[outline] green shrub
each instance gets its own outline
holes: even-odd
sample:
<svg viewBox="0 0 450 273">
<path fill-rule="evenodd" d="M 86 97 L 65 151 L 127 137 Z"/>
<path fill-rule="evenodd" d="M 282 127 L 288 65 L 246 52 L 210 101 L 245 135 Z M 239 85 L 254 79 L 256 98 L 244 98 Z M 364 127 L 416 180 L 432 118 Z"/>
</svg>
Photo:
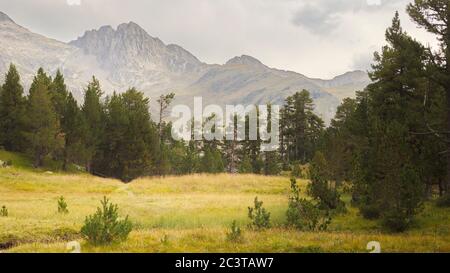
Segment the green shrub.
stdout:
<svg viewBox="0 0 450 273">
<path fill-rule="evenodd" d="M 238 226 L 236 221 L 233 221 L 232 226 L 231 224 L 231 229 L 229 233 L 227 233 L 227 240 L 231 242 L 242 242 L 242 232 L 239 226 Z"/>
<path fill-rule="evenodd" d="M 67 208 L 67 204 L 64 197 L 62 195 L 58 200 L 58 213 L 63 214 L 68 214 L 69 212 Z"/>
<path fill-rule="evenodd" d="M 108 199 L 105 196 L 102 202 L 101 200 L 102 208 L 97 208 L 97 212 L 93 215 L 89 216 L 85 219 L 85 223 L 81 230 L 81 234 L 93 245 L 103 245 L 126 240 L 132 229 L 132 225 L 127 216 L 123 220 L 119 220 L 118 209 L 117 205 L 110 203 Z"/>
<path fill-rule="evenodd" d="M 250 159 L 246 154 L 240 163 L 239 166 L 239 173 L 244 174 L 251 173 L 253 172 L 253 168 L 252 163 Z"/>
<path fill-rule="evenodd" d="M 317 151 L 309 169 L 311 182 L 308 186 L 308 193 L 312 198 L 318 202 L 322 209 L 329 209 L 341 211 L 345 211 L 345 203 L 340 200 L 340 195 L 336 188 L 336 186 L 332 188 L 329 181 L 328 166 L 327 162 L 323 154 Z"/>
<path fill-rule="evenodd" d="M 397 211 L 391 211 L 389 212 L 384 214 L 383 216 L 382 223 L 384 227 L 393 232 L 404 232 L 410 225 L 412 220 L 411 217 L 409 217 L 404 213 Z"/>
<path fill-rule="evenodd" d="M 296 182 L 295 178 L 291 178 L 291 195 L 289 199 L 289 203 L 287 213 L 287 225 L 295 228 L 300 230 L 313 231 L 322 231 L 326 230 L 331 222 L 331 218 L 327 210 L 322 210 L 316 205 L 312 202 L 306 199 L 300 198 L 300 190 Z"/>
<path fill-rule="evenodd" d="M 303 178 L 303 172 L 300 164 L 294 164 L 292 167 L 292 174 L 291 172 L 292 176 L 293 176 L 297 178 Z"/>
<path fill-rule="evenodd" d="M 8 217 L 8 208 L 7 210 L 6 206 L 2 206 L 2 209 L 0 211 L 0 216 L 3 217 Z"/>
<path fill-rule="evenodd" d="M 258 201 L 258 197 L 256 197 L 254 201 L 254 207 L 248 207 L 248 216 L 251 220 L 252 221 L 249 226 L 251 228 L 256 230 L 260 230 L 268 228 L 270 228 L 270 213 L 266 211 L 267 210 L 261 206 L 263 206 L 263 202 L 262 201 Z"/>
<path fill-rule="evenodd" d="M 442 208 L 449 207 L 450 207 L 450 194 L 447 194 L 441 197 L 436 201 L 436 205 L 439 207 L 444 207 Z"/>
<path fill-rule="evenodd" d="M 166 233 L 160 240 L 161 244 L 167 246 L 169 243 L 169 237 Z"/>
<path fill-rule="evenodd" d="M 372 205 L 367 205 L 361 204 L 360 207 L 360 212 L 363 217 L 370 220 L 379 219 L 381 216 L 381 211 L 379 207 L 380 206 Z"/>
</svg>

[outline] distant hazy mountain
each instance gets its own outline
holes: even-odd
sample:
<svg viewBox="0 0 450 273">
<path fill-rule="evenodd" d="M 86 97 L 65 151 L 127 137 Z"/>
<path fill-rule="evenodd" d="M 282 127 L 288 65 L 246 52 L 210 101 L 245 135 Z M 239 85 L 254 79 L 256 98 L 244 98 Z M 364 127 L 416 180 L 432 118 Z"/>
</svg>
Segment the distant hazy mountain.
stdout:
<svg viewBox="0 0 450 273">
<path fill-rule="evenodd" d="M 136 23 L 121 24 L 115 29 L 109 26 L 104 26 L 97 30 L 88 31 L 81 37 L 69 43 L 64 43 L 33 33 L 18 25 L 5 14 L 0 12 L 0 80 L 11 62 L 17 65 L 25 86 L 29 86 L 36 71 L 41 66 L 53 74 L 59 68 L 64 73 L 68 86 L 78 99 L 82 98 L 83 89 L 93 75 L 100 79 L 104 92 L 109 94 L 115 91 L 121 92 L 130 87 L 136 87 L 152 99 L 166 92 L 175 92 L 177 96 L 175 103 L 180 102 L 191 105 L 195 96 L 203 96 L 204 103 L 227 104 L 264 104 L 268 102 L 281 103 L 285 97 L 303 89 L 310 90 L 317 107 L 316 111 L 328 122 L 332 118 L 341 99 L 354 96 L 354 91 L 364 88 L 369 82 L 367 74 L 361 71 L 348 72 L 331 80 L 312 79 L 298 73 L 270 68 L 251 56 L 234 57 L 223 65 L 211 65 L 203 63 L 196 57 L 178 45 L 167 45 L 157 38 L 152 37 Z"/>
</svg>

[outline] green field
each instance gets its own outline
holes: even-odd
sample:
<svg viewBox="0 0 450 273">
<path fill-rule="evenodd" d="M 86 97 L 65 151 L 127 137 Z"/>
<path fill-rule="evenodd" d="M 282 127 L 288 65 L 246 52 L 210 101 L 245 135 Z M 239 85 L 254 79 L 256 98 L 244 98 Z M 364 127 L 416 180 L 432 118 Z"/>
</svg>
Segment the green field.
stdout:
<svg viewBox="0 0 450 273">
<path fill-rule="evenodd" d="M 67 252 L 66 243 L 75 240 L 80 242 L 82 252 L 367 252 L 366 246 L 369 241 L 380 241 L 383 252 L 450 252 L 450 209 L 437 208 L 432 202 L 427 204 L 410 231 L 400 234 L 392 234 L 379 228 L 379 222 L 364 220 L 355 209 L 348 205 L 349 210 L 347 214 L 334 218 L 327 232 L 303 232 L 285 228 L 285 213 L 287 208 L 290 183 L 288 177 L 268 177 L 252 175 L 199 175 L 159 178 L 143 178 L 126 185 L 116 180 L 100 178 L 81 173 L 66 173 L 54 172 L 57 168 L 54 162 L 53 172 L 43 169 L 35 170 L 30 168 L 30 162 L 23 156 L 0 151 L 0 160 L 11 160 L 14 166 L 0 169 L 0 207 L 4 205 L 9 209 L 9 217 L 0 217 L 0 252 Z M 80 235 L 80 230 L 86 216 L 95 212 L 104 195 L 119 205 L 121 215 L 129 215 L 135 227 L 126 242 L 96 248 L 88 244 Z M 247 208 L 257 195 L 270 212 L 273 228 L 262 232 L 248 230 Z M 233 243 L 226 240 L 226 234 L 233 219 L 243 228 L 244 241 L 240 243 Z M 65 215 L 57 214 L 57 198 L 63 195 L 67 201 L 69 213 Z M 308 181 L 300 181 L 302 188 L 306 187 Z M 350 196 L 344 196 L 348 202 Z"/>
</svg>

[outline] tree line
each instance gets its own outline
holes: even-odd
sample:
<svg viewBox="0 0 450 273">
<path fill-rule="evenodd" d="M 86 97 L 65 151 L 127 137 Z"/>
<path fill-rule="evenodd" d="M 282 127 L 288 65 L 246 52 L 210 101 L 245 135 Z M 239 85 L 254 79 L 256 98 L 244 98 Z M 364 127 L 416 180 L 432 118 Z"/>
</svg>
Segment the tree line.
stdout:
<svg viewBox="0 0 450 273">
<path fill-rule="evenodd" d="M 133 87 L 122 94 L 115 93 L 105 96 L 97 79 L 93 77 L 84 90 L 83 104 L 79 105 L 67 87 L 62 73 L 58 70 L 54 78 L 41 68 L 37 71 L 28 93 L 24 91 L 17 68 L 12 63 L 5 77 L 4 84 L 0 86 L 0 146 L 5 150 L 30 154 L 33 159 L 33 167 L 38 168 L 44 166 L 46 158 L 61 162 L 61 169 L 66 170 L 72 165 L 82 166 L 86 171 L 99 176 L 119 178 L 127 183 L 140 176 L 165 175 L 177 175 L 197 173 L 251 173 L 269 175 L 278 175 L 282 169 L 282 156 L 294 160 L 300 158 L 306 160 L 311 154 L 317 139 L 316 131 L 303 130 L 295 137 L 299 128 L 310 127 L 304 123 L 313 120 L 317 123 L 317 131 L 323 130 L 323 122 L 312 113 L 313 105 L 309 93 L 305 90 L 287 99 L 285 118 L 295 119 L 296 123 L 287 122 L 285 137 L 288 152 L 282 154 L 277 151 L 265 152 L 261 151 L 262 140 L 250 141 L 248 137 L 250 125 L 246 115 L 246 139 L 237 141 L 237 136 L 232 140 L 174 140 L 171 135 L 172 129 L 170 122 L 165 121 L 166 111 L 176 95 L 172 93 L 160 96 L 157 100 L 159 109 L 158 123 L 152 119 L 149 109 L 149 99 Z M 302 140 L 307 142 L 307 148 L 303 148 Z M 267 126 L 271 127 L 269 114 Z M 215 117 L 208 117 L 205 122 Z M 233 130 L 236 136 L 237 128 Z"/>
</svg>

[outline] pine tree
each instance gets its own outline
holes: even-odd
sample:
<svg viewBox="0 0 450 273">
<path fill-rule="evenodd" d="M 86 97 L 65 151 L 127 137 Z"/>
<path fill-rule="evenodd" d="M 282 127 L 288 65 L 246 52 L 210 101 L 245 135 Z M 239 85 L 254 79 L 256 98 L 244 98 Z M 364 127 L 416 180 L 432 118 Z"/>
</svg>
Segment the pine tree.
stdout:
<svg viewBox="0 0 450 273">
<path fill-rule="evenodd" d="M 201 172 L 206 173 L 220 173 L 224 172 L 225 168 L 223 162 L 222 156 L 220 152 L 217 148 L 206 146 L 208 147 L 205 147 L 203 152 L 203 156 L 201 160 Z"/>
<path fill-rule="evenodd" d="M 282 154 L 283 160 L 287 165 L 295 161 L 299 161 L 303 163 L 307 163 L 313 157 L 314 153 L 318 146 L 321 135 L 323 133 L 324 123 L 318 116 L 313 113 L 314 105 L 309 93 L 307 90 L 303 90 L 289 97 L 285 100 L 285 104 L 281 112 L 281 120 L 280 124 L 281 134 L 281 145 L 280 150 Z"/>
<path fill-rule="evenodd" d="M 159 105 L 159 118 L 158 129 L 160 137 L 160 141 L 164 143 L 163 136 L 164 125 L 163 120 L 164 118 L 166 113 L 165 112 L 168 108 L 174 99 L 175 98 L 175 94 L 174 93 L 170 93 L 166 95 L 161 95 L 157 101 Z"/>
<path fill-rule="evenodd" d="M 368 86 L 366 92 L 368 100 L 359 107 L 368 113 L 365 118 L 362 114 L 360 122 L 367 124 L 356 126 L 354 132 L 359 131 L 358 127 L 364 128 L 362 134 L 365 138 L 358 147 L 355 174 L 355 191 L 362 214 L 369 218 L 381 216 L 384 223 L 392 229 L 398 231 L 406 229 L 421 206 L 423 195 L 423 184 L 419 177 L 421 170 L 420 154 L 417 143 L 418 139 L 412 132 L 421 130 L 416 110 L 421 101 L 419 97 L 423 90 L 424 77 L 423 64 L 424 49 L 421 45 L 406 34 L 401 27 L 398 13 L 396 13 L 392 25 L 386 32 L 387 46 L 383 47 L 381 54 L 376 53 L 373 71 L 370 75 L 374 83 Z M 359 115 L 358 107 L 354 115 Z"/>
<path fill-rule="evenodd" d="M 252 163 L 250 159 L 247 155 L 244 155 L 239 165 L 239 173 L 244 174 L 251 173 L 253 172 L 253 168 Z"/>
<path fill-rule="evenodd" d="M 84 140 L 85 135 L 87 130 L 86 125 L 83 114 L 76 101 L 70 92 L 67 97 L 66 104 L 61 125 L 64 132 L 64 141 L 65 139 L 64 147 L 63 170 L 67 170 L 68 164 L 71 163 L 84 163 L 86 159 L 86 150 Z"/>
<path fill-rule="evenodd" d="M 329 163 L 328 166 L 331 177 L 339 184 L 344 181 L 351 181 L 354 162 L 354 154 L 358 145 L 358 138 L 353 130 L 353 128 L 355 121 L 355 114 L 357 106 L 357 101 L 354 99 L 346 98 L 337 109 L 336 116 L 331 122 L 331 126 L 325 132 L 321 150 L 325 152 L 327 162 Z"/>
<path fill-rule="evenodd" d="M 67 101 L 69 93 L 66 86 L 64 78 L 60 70 L 58 70 L 54 79 L 49 89 L 53 106 L 57 114 L 60 121 L 63 121 L 67 105 Z"/>
<path fill-rule="evenodd" d="M 271 175 L 279 175 L 281 171 L 281 162 L 279 156 L 278 151 L 267 151 L 263 153 L 264 157 L 264 165 L 263 172 L 264 170 L 264 175 L 270 176 Z"/>
<path fill-rule="evenodd" d="M 52 82 L 52 78 L 48 75 L 47 74 L 42 67 L 38 69 L 37 73 L 34 78 L 30 88 L 30 94 L 34 93 L 37 89 L 44 87 L 48 90 L 51 88 Z"/>
<path fill-rule="evenodd" d="M 85 164 L 87 172 L 91 172 L 92 166 L 92 160 L 96 155 L 98 148 L 104 129 L 104 110 L 102 105 L 101 100 L 102 93 L 99 81 L 94 77 L 93 77 L 91 82 L 88 85 L 85 91 L 84 100 L 84 104 L 82 107 L 82 111 L 86 125 L 86 132 L 84 138 L 84 143 L 86 150 L 86 160 Z"/>
<path fill-rule="evenodd" d="M 5 78 L 5 82 L 0 89 L 0 146 L 3 146 L 6 150 L 15 151 L 23 151 L 25 148 L 25 141 L 23 136 L 25 112 L 25 99 L 23 95 L 23 88 L 20 83 L 20 76 L 15 66 L 11 64 Z"/>
<path fill-rule="evenodd" d="M 335 184 L 333 185 L 330 181 L 329 173 L 329 169 L 328 165 L 324 156 L 321 152 L 316 152 L 310 166 L 310 176 L 311 182 L 308 187 L 308 191 L 309 195 L 319 202 L 320 209 L 331 210 L 337 209 L 343 207 L 343 204 L 341 200 Z"/>
<path fill-rule="evenodd" d="M 135 89 L 129 89 L 128 91 L 120 95 L 115 94 L 107 100 L 106 125 L 98 150 L 94 159 L 93 171 L 104 175 L 118 178 L 125 182 L 129 182 L 140 176 L 151 174 L 152 168 L 156 161 L 155 152 L 159 144 L 157 132 L 151 122 L 150 115 L 148 109 L 149 105 L 149 101 L 143 94 Z"/>
<path fill-rule="evenodd" d="M 261 157 L 261 143 L 262 143 L 259 130 L 260 130 L 259 117 L 259 109 L 257 106 L 256 110 L 256 140 L 250 139 L 250 126 L 254 124 L 250 124 L 250 112 L 245 118 L 245 139 L 242 143 L 241 155 L 243 162 L 247 156 L 250 161 L 252 172 L 256 174 L 261 174 L 263 167 L 263 161 Z"/>
<path fill-rule="evenodd" d="M 60 130 L 56 113 L 53 107 L 48 89 L 44 82 L 39 77 L 45 74 L 42 74 L 35 79 L 32 92 L 29 93 L 26 115 L 27 128 L 26 135 L 29 145 L 29 151 L 34 158 L 34 167 L 42 167 L 44 162 L 44 158 L 62 146 L 62 139 L 59 134 Z"/>
<path fill-rule="evenodd" d="M 60 70 L 58 70 L 55 77 L 51 83 L 49 87 L 49 94 L 50 94 L 53 107 L 57 115 L 58 121 L 61 126 L 61 130 L 65 130 L 60 134 L 66 136 L 66 130 L 70 127 L 63 123 L 71 117 L 64 116 L 67 114 L 66 111 L 68 101 L 68 97 L 69 93 L 66 86 L 64 78 Z M 61 151 L 59 151 L 54 155 L 56 160 L 63 161 L 63 169 L 66 170 L 67 164 L 67 153 L 66 149 L 68 148 L 65 144 Z"/>
<path fill-rule="evenodd" d="M 195 141 L 191 140 L 189 143 L 187 150 L 186 155 L 184 159 L 185 173 L 190 174 L 194 173 L 199 172 L 200 164 L 200 160 L 199 149 L 195 146 Z"/>
<path fill-rule="evenodd" d="M 437 137 L 437 139 L 446 145 L 447 156 L 446 173 L 447 171 L 446 186 L 447 193 L 450 197 L 450 107 L 450 33 L 450 2 L 447 0 L 416 0 L 407 6 L 407 10 L 410 16 L 417 24 L 436 36 L 441 44 L 441 52 L 435 54 L 428 49 L 428 57 L 430 60 L 430 79 L 444 90 L 445 112 L 445 121 L 443 125 L 439 127 L 435 127 L 427 121 L 427 132 Z M 435 96 L 437 95 L 429 92 L 428 96 Z"/>
</svg>

